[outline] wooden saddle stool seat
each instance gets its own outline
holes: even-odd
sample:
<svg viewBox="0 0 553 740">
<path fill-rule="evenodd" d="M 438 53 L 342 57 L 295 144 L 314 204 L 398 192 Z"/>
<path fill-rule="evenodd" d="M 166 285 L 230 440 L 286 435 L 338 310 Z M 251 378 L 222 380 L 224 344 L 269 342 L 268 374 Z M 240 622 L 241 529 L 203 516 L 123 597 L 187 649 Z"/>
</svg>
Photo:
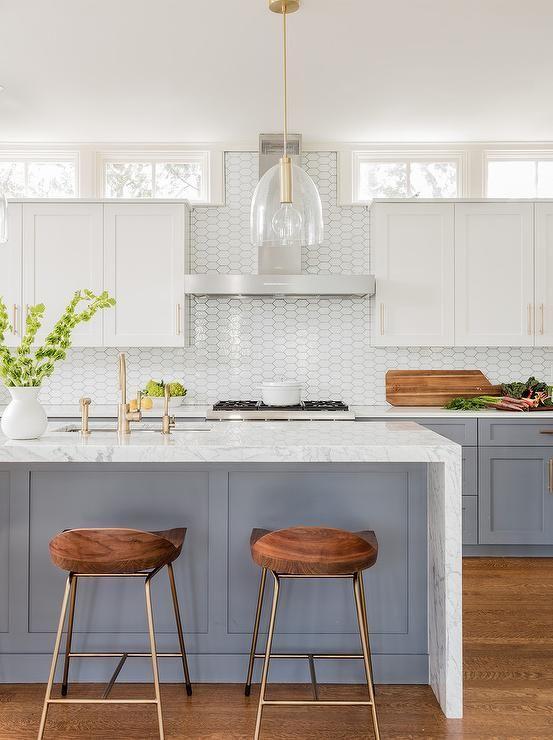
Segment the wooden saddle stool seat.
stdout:
<svg viewBox="0 0 553 740">
<path fill-rule="evenodd" d="M 157 569 L 172 563 L 180 555 L 187 530 L 182 528 L 153 532 L 132 529 L 114 528 L 103 529 L 73 529 L 62 532 L 54 537 L 49 544 L 50 555 L 54 564 L 62 570 L 83 574 L 122 574 Z"/>
<path fill-rule="evenodd" d="M 68 574 L 38 735 L 38 740 L 42 740 L 48 711 L 51 705 L 67 702 L 88 704 L 93 703 L 109 703 L 150 704 L 156 707 L 160 740 L 164 740 L 158 665 L 158 657 L 181 658 L 187 695 L 192 693 L 174 573 L 172 565 L 181 553 L 186 533 L 186 528 L 177 528 L 160 531 L 145 531 L 127 528 L 80 528 L 66 530 L 56 535 L 49 543 L 50 555 L 53 563 Z M 72 650 L 72 645 L 77 586 L 78 580 L 94 578 L 121 578 L 144 579 L 147 621 L 150 645 L 150 652 L 139 653 L 113 652 L 106 653 L 76 652 Z M 67 696 L 70 660 L 75 658 L 106 657 L 120 657 L 119 661 L 101 699 L 64 699 L 52 698 L 52 690 L 66 618 L 67 616 L 67 632 L 61 693 L 62 697 Z M 174 653 L 157 653 L 153 616 L 151 592 L 151 580 L 162 568 L 167 568 L 180 650 Z M 147 657 L 151 659 L 155 699 L 108 699 L 109 694 L 125 662 L 128 657 Z"/>
<path fill-rule="evenodd" d="M 378 544 L 374 532 L 368 531 L 353 533 L 339 529 L 316 527 L 295 527 L 276 531 L 257 529 L 253 530 L 250 542 L 252 558 L 258 565 L 280 574 L 297 575 L 339 575 L 350 574 L 367 569 L 375 563 L 378 555 Z"/>
<path fill-rule="evenodd" d="M 378 553 L 378 543 L 375 533 L 369 530 L 354 532 L 328 527 L 305 527 L 301 526 L 272 531 L 265 529 L 254 529 L 251 534 L 250 545 L 252 560 L 262 568 L 245 689 L 246 696 L 250 696 L 255 660 L 262 657 L 263 664 L 254 740 L 260 737 L 263 708 L 268 705 L 289 706 L 309 705 L 362 706 L 370 708 L 375 740 L 380 740 L 380 736 L 376 708 L 368 622 L 362 572 L 376 564 Z M 273 653 L 272 649 L 281 579 L 306 579 L 311 578 L 329 579 L 343 578 L 352 580 L 362 650 L 361 654 L 285 654 Z M 342 700 L 320 700 L 316 678 L 315 659 L 363 659 L 368 689 L 368 699 L 364 701 Z M 308 659 L 314 698 L 312 700 L 290 701 L 272 701 L 266 699 L 267 680 L 270 661 L 275 658 L 295 658 Z M 256 653 L 260 625 L 267 572 L 272 574 L 274 581 L 273 599 L 268 630 L 265 653 Z"/>
</svg>

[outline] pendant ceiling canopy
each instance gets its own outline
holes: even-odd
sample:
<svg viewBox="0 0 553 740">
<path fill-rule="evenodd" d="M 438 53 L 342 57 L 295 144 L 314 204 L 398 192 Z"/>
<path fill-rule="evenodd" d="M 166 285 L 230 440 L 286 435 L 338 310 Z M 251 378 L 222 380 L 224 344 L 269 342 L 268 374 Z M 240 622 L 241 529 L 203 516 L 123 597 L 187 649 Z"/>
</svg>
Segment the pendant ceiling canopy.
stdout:
<svg viewBox="0 0 553 740">
<path fill-rule="evenodd" d="M 251 208 L 251 241 L 255 246 L 292 247 L 310 246 L 320 244 L 323 239 L 323 223 L 321 199 L 315 184 L 303 169 L 293 164 L 288 152 L 287 70 L 287 15 L 299 10 L 299 0 L 269 0 L 269 9 L 282 15 L 283 51 L 283 111 L 284 115 L 283 152 L 280 162 L 265 173 L 258 183 L 253 196 Z"/>
</svg>

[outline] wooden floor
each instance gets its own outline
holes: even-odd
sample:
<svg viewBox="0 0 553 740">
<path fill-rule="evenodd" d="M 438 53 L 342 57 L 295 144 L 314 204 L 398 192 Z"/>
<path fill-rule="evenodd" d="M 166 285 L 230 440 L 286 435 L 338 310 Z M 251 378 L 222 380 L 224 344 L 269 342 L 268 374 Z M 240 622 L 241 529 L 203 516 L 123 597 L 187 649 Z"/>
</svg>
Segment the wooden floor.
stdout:
<svg viewBox="0 0 553 740">
<path fill-rule="evenodd" d="M 383 740 L 455 739 L 474 740 L 533 740 L 553 737 L 553 559 L 468 559 L 464 561 L 465 688 L 465 716 L 463 720 L 447 721 L 441 715 L 431 690 L 425 686 L 383 686 L 378 688 L 377 699 Z M 253 690 L 250 700 L 244 697 L 241 685 L 194 685 L 194 697 L 188 700 L 181 686 L 164 686 L 163 693 L 167 740 L 251 739 L 255 720 L 257 692 Z M 53 707 L 44 740 L 72 740 L 76 739 L 147 740 L 157 737 L 154 709 L 147 707 L 87 708 Z M 367 711 L 362 708 L 334 709 L 287 709 L 267 708 L 262 740 L 358 740 L 372 738 Z M 38 685 L 0 685 L 0 740 L 35 740 L 44 688 Z M 308 696 L 307 687 L 273 687 L 273 697 Z M 149 687 L 119 686 L 117 690 L 148 696 Z M 343 692 L 343 687 L 327 687 L 324 692 L 336 696 Z M 99 687 L 81 687 L 75 689 L 73 696 L 84 690 L 99 692 Z"/>
</svg>

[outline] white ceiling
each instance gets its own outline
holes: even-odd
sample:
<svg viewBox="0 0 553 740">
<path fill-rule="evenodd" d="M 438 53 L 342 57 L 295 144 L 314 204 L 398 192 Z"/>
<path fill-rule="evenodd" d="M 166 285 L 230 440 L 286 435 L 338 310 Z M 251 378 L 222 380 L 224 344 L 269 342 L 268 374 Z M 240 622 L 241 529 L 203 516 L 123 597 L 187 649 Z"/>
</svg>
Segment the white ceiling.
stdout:
<svg viewBox="0 0 553 740">
<path fill-rule="evenodd" d="M 280 130 L 280 17 L 269 12 L 265 0 L 0 0 L 0 86 L 0 141 L 200 141 L 255 142 L 258 132 Z M 311 142 L 358 141 L 553 140 L 553 2 L 547 0 L 304 0 L 300 12 L 289 18 L 290 54 L 290 126 Z"/>
</svg>

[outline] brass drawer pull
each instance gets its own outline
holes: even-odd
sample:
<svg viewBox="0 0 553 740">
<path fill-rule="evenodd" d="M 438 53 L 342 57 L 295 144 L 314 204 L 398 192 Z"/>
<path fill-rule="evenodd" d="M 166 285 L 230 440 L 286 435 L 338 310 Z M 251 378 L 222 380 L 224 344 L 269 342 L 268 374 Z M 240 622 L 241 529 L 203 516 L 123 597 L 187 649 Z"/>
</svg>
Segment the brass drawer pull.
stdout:
<svg viewBox="0 0 553 740">
<path fill-rule="evenodd" d="M 542 434 L 553 434 L 553 429 L 545 429 L 543 430 L 539 430 L 539 433 Z"/>
</svg>

